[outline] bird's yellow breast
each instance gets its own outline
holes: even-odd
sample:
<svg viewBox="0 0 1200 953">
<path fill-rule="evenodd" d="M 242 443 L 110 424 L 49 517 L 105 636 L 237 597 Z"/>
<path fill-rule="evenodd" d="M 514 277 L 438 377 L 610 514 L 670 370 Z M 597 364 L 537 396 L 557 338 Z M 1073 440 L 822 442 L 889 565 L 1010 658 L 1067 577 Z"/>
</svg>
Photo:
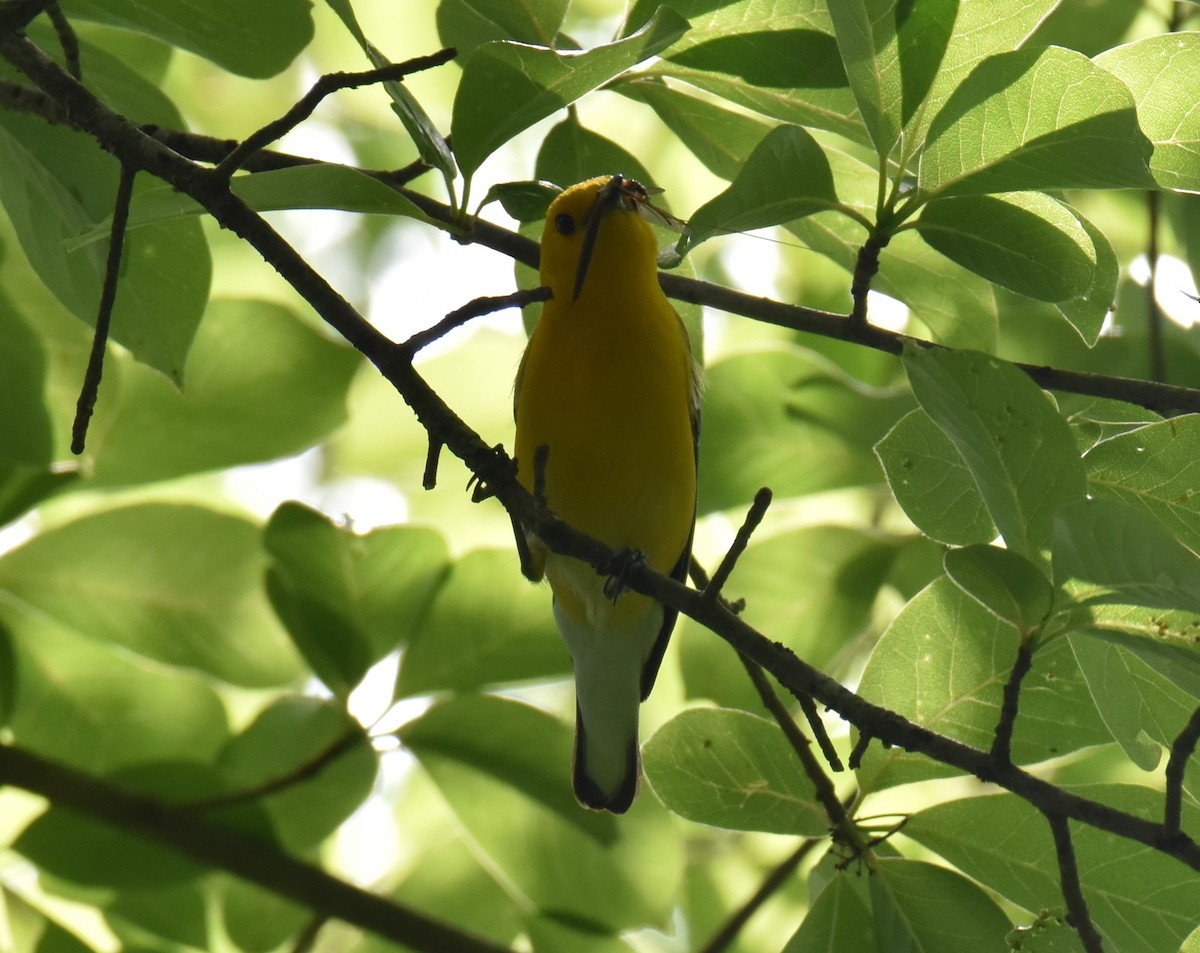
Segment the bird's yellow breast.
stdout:
<svg viewBox="0 0 1200 953">
<path fill-rule="evenodd" d="M 602 222 L 582 292 L 573 300 L 571 291 L 578 262 L 578 243 L 553 232 L 553 207 L 543 242 L 542 281 L 555 290 L 527 347 L 520 376 L 516 405 L 518 477 L 527 488 L 533 488 L 533 458 L 539 445 L 547 444 L 546 494 L 548 506 L 569 524 L 615 548 L 640 548 L 653 569 L 666 573 L 675 566 L 689 538 L 696 500 L 695 450 L 693 425 L 694 369 L 685 329 L 657 284 L 653 232 L 633 211 L 615 210 Z"/>
</svg>

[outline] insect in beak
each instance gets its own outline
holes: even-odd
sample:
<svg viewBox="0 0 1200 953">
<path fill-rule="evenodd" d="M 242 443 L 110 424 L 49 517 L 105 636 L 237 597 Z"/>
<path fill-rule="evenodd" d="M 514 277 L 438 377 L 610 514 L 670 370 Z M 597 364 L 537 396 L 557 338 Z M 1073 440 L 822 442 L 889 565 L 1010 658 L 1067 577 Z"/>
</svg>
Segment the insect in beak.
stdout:
<svg viewBox="0 0 1200 953">
<path fill-rule="evenodd" d="M 618 207 L 622 198 L 625 178 L 619 174 L 613 176 L 598 192 L 586 219 L 578 267 L 573 290 L 573 300 L 577 300 L 582 290 L 594 250 L 600 226 L 605 216 Z"/>
</svg>

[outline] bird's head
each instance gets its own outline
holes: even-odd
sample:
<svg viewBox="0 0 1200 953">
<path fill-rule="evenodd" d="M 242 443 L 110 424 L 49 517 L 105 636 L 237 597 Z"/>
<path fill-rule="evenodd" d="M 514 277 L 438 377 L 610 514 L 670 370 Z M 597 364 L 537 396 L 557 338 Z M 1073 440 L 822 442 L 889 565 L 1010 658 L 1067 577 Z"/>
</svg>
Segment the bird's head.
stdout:
<svg viewBox="0 0 1200 953">
<path fill-rule="evenodd" d="M 576 300 L 580 295 L 591 274 L 597 282 L 613 281 L 640 271 L 655 269 L 657 253 L 655 236 L 647 220 L 660 222 L 671 218 L 651 205 L 648 190 L 637 181 L 618 174 L 591 179 L 564 190 L 552 203 L 547 213 L 541 246 L 541 279 L 560 300 Z"/>
</svg>

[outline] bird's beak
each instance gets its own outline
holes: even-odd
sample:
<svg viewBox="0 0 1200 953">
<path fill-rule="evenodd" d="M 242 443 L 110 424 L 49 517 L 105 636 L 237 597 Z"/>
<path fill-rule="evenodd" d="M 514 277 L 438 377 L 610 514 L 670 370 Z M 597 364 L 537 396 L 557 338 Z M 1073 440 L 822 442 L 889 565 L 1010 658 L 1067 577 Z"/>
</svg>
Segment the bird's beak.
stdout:
<svg viewBox="0 0 1200 953">
<path fill-rule="evenodd" d="M 597 239 L 600 226 L 607 215 L 621 206 L 624 195 L 625 177 L 619 174 L 613 176 L 599 191 L 587 216 L 573 292 L 573 300 L 577 300 L 584 284 Z"/>
</svg>

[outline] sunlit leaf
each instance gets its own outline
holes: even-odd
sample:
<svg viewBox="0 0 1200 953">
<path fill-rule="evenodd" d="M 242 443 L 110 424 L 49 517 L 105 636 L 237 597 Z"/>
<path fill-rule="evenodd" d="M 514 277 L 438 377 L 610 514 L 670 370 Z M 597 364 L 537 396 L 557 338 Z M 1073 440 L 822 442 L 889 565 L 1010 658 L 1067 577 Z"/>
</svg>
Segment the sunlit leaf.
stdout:
<svg viewBox="0 0 1200 953">
<path fill-rule="evenodd" d="M 575 803 L 570 788 L 571 733 L 567 726 L 532 707 L 496 697 L 467 695 L 445 701 L 402 729 L 399 737 L 429 773 L 477 851 L 499 876 L 513 900 L 525 907 L 555 914 L 604 934 L 665 919 L 673 901 L 682 858 L 677 830 L 646 793 L 619 822 L 611 815 L 586 812 Z"/>
<path fill-rule="evenodd" d="M 923 410 L 917 409 L 904 416 L 875 447 L 893 494 L 907 516 L 922 532 L 941 542 L 956 545 L 987 542 L 995 538 L 996 531 L 974 478 L 952 441 Z"/>
<path fill-rule="evenodd" d="M 1155 146 L 1149 166 L 1158 184 L 1165 189 L 1200 191 L 1200 111 L 1195 107 L 1200 98 L 1200 32 L 1175 32 L 1146 37 L 1101 53 L 1094 62 L 1121 79 L 1133 93 L 1142 130 Z"/>
<path fill-rule="evenodd" d="M 1070 584 L 1074 595 L 1081 600 L 1103 603 L 1129 603 L 1150 607 L 1200 613 L 1200 556 L 1187 549 L 1156 520 L 1150 520 L 1130 505 L 1109 499 L 1092 499 L 1065 506 L 1055 518 L 1054 575 L 1060 585 Z"/>
<path fill-rule="evenodd" d="M 675 813 L 694 821 L 725 828 L 814 836 L 822 832 L 829 822 L 794 751 L 778 726 L 754 715 L 730 709 L 693 708 L 678 715 L 660 729 L 644 746 L 645 773 L 659 799 Z"/>
<path fill-rule="evenodd" d="M 1056 854 L 1045 818 L 1034 806 L 1011 794 L 959 799 L 919 811 L 908 819 L 904 833 L 933 850 L 980 883 L 1028 911 L 1061 906 L 1061 886 Z M 1072 839 L 1089 911 L 1097 926 L 1109 936 L 1112 948 L 1127 953 L 1151 953 L 1176 949 L 1195 925 L 1195 913 L 1200 907 L 1200 882 L 1178 863 L 1151 848 L 1083 824 L 1071 824 Z M 1074 791 L 1152 821 L 1161 821 L 1162 794 L 1144 786 L 1096 785 Z M 1191 830 L 1200 820 L 1194 807 L 1185 810 L 1185 825 Z"/>
<path fill-rule="evenodd" d="M 0 587 L 74 630 L 165 664 L 203 671 L 235 684 L 262 687 L 289 682 L 299 674 L 298 660 L 268 608 L 259 587 L 266 558 L 259 548 L 258 529 L 247 521 L 196 506 L 163 504 L 141 504 L 96 513 L 47 531 L 0 558 Z"/>
<path fill-rule="evenodd" d="M 205 4 L 197 6 L 185 0 L 161 0 L 148 4 L 135 0 L 65 0 L 63 7 L 67 16 L 95 20 L 124 28 L 144 32 L 205 57 L 233 73 L 256 78 L 271 77 L 285 69 L 314 36 L 310 4 L 304 0 L 263 0 L 248 4 L 237 0 L 206 0 Z"/>
<path fill-rule="evenodd" d="M 1059 48 L 1006 52 L 983 61 L 948 99 L 931 124 L 920 164 L 919 187 L 930 194 L 957 195 L 1065 188 L 1147 188 L 1154 184 L 1147 168 L 1151 147 L 1139 128 L 1133 98 L 1122 82 L 1080 54 Z"/>
<path fill-rule="evenodd" d="M 728 189 L 695 211 L 690 220 L 692 230 L 691 243 L 697 244 L 716 234 L 746 230 L 788 222 L 836 205 L 837 199 L 828 162 L 821 147 L 806 130 L 799 126 L 783 125 L 768 132 L 750 154 Z"/>
<path fill-rule="evenodd" d="M 1055 302 L 1083 296 L 1092 287 L 1098 258 L 1087 230 L 1067 208 L 1043 193 L 1023 192 L 994 195 L 948 197 L 925 205 L 915 226 L 926 242 L 951 259 L 990 280 L 1030 297 Z"/>
<path fill-rule="evenodd" d="M 860 112 L 878 154 L 885 157 L 891 152 L 904 126 L 925 98 L 945 52 L 959 6 L 958 0 L 902 4 L 892 0 L 847 0 L 828 5 L 843 62 Z"/>
<path fill-rule="evenodd" d="M 1055 512 L 1064 504 L 1082 498 L 1084 490 L 1083 468 L 1066 423 L 1047 397 L 1025 374 L 1010 364 L 984 354 L 908 348 L 903 359 L 917 399 L 954 444 L 970 472 L 1007 547 L 1036 561 L 1039 547 L 1049 539 Z"/>
<path fill-rule="evenodd" d="M 464 63 L 463 74 L 455 100 L 452 127 L 455 154 L 463 174 L 469 179 L 490 154 L 519 132 L 564 107 L 586 93 L 669 45 L 687 29 L 687 23 L 670 8 L 662 8 L 644 28 L 624 39 L 586 51 L 568 52 L 508 41 L 496 41 L 479 46 Z"/>
</svg>

